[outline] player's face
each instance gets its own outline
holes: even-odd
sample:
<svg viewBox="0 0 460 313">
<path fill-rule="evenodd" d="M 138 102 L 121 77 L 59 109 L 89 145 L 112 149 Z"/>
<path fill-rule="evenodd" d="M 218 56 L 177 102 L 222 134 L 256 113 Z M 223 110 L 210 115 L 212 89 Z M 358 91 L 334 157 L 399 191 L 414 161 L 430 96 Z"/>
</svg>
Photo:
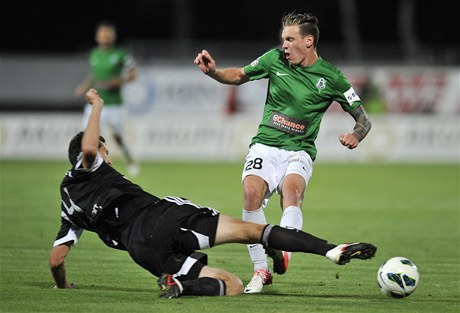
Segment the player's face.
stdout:
<svg viewBox="0 0 460 313">
<path fill-rule="evenodd" d="M 115 31 L 113 28 L 105 26 L 100 26 L 102 27 L 99 27 L 96 33 L 96 42 L 101 46 L 106 47 L 110 46 L 115 42 L 116 36 Z"/>
<path fill-rule="evenodd" d="M 303 37 L 300 33 L 298 24 L 291 26 L 287 26 L 283 28 L 281 38 L 282 36 L 282 48 L 289 63 L 295 65 L 301 65 L 308 55 L 308 51 L 307 46 L 309 46 L 309 41 L 312 37 L 310 36 Z"/>
<path fill-rule="evenodd" d="M 110 166 L 112 166 L 112 162 L 108 155 L 109 155 L 109 152 L 107 148 L 107 145 L 101 141 L 100 143 L 99 152 L 99 153 L 102 157 L 105 162 Z"/>
</svg>

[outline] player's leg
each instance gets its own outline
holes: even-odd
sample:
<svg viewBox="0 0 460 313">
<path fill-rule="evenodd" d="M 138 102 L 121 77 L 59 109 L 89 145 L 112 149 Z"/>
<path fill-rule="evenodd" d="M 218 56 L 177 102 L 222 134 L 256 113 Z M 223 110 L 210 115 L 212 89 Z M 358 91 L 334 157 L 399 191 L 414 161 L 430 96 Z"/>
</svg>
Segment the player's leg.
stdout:
<svg viewBox="0 0 460 313">
<path fill-rule="evenodd" d="M 197 263 L 194 265 L 200 265 L 201 269 L 198 276 L 194 275 L 192 269 L 187 275 L 169 274 L 162 274 L 157 281 L 161 291 L 160 297 L 167 298 L 176 298 L 182 296 L 231 296 L 243 294 L 243 283 L 236 275 L 222 269 L 215 268 Z"/>
<path fill-rule="evenodd" d="M 280 193 L 280 205 L 283 211 L 280 222 L 280 226 L 285 228 L 301 230 L 303 225 L 303 214 L 301 209 L 304 195 L 304 191 L 306 187 L 305 179 L 301 176 L 297 174 L 289 174 L 284 178 Z M 287 271 L 288 265 L 292 256 L 291 252 L 281 251 L 279 252 L 271 250 L 267 250 L 268 255 L 274 260 L 274 271 L 279 274 L 283 274 Z"/>
<path fill-rule="evenodd" d="M 284 178 L 280 185 L 280 204 L 283 212 L 279 226 L 291 229 L 297 229 L 301 230 L 303 225 L 303 215 L 301 210 L 304 197 L 304 193 L 309 180 L 311 178 L 313 167 L 313 163 L 310 157 L 303 151 L 290 151 L 285 153 L 287 154 L 287 164 L 285 169 Z M 274 269 L 276 273 L 282 274 L 287 270 L 288 264 L 291 258 L 291 253 L 284 251 L 278 252 L 268 248 L 267 253 L 271 256 L 274 261 Z"/>
<path fill-rule="evenodd" d="M 266 205 L 271 194 L 270 190 L 273 190 L 275 185 L 274 168 L 274 162 L 270 161 L 269 147 L 257 144 L 251 147 L 246 159 L 242 174 L 244 197 L 244 205 L 242 217 L 243 221 L 246 221 L 259 224 L 265 224 L 267 223 L 264 211 Z M 252 279 L 245 288 L 244 293 L 257 293 L 261 292 L 264 285 L 272 284 L 272 276 L 265 253 L 265 249 L 259 244 L 247 244 L 249 254 L 254 267 L 254 273 Z"/>
<path fill-rule="evenodd" d="M 118 146 L 120 147 L 127 162 L 129 164 L 127 165 L 134 164 L 134 160 L 129 149 L 128 148 L 123 138 L 123 134 L 117 131 L 114 131 L 113 137 Z"/>
<path fill-rule="evenodd" d="M 321 255 L 340 265 L 348 263 L 352 258 L 365 259 L 373 258 L 377 249 L 374 245 L 366 243 L 357 243 L 337 245 L 331 244 L 324 240 L 298 230 L 287 229 L 279 226 L 254 224 L 238 220 L 224 215 L 220 215 L 215 238 L 214 245 L 229 243 L 249 243 L 262 242 L 266 248 L 271 247 L 279 250 L 294 251 Z M 242 293 L 242 281 L 233 274 L 223 270 L 206 266 L 194 256 L 173 255 L 174 262 L 167 262 L 178 269 L 175 274 L 162 274 L 158 280 L 158 284 L 161 290 L 160 296 L 166 298 L 174 298 L 187 295 L 204 295 L 209 296 L 238 295 Z M 180 268 L 176 267 L 181 264 Z"/>
<path fill-rule="evenodd" d="M 268 224 L 264 213 L 265 204 L 269 200 L 264 198 L 268 191 L 268 188 L 266 183 L 260 176 L 250 175 L 245 177 L 243 182 L 244 196 L 244 207 L 242 217 L 243 221 L 260 224 Z M 254 266 L 254 272 L 261 270 L 269 270 L 269 268 L 264 248 L 259 244 L 251 244 L 247 246 L 249 254 Z"/>
<path fill-rule="evenodd" d="M 199 278 L 204 278 L 208 277 L 223 281 L 225 284 L 226 289 L 225 290 L 225 295 L 233 296 L 242 294 L 243 290 L 243 284 L 240 278 L 234 274 L 225 270 L 208 266 L 205 266 L 200 273 Z"/>
<path fill-rule="evenodd" d="M 268 225 L 264 228 L 261 240 L 264 247 L 286 251 L 310 253 L 316 254 L 324 256 L 335 263 L 341 265 L 348 263 L 352 259 L 361 259 L 365 260 L 374 257 L 377 249 L 373 244 L 361 242 L 341 244 L 337 245 L 329 243 L 325 240 L 299 230 L 288 229 L 274 225 Z"/>
<path fill-rule="evenodd" d="M 172 241 L 172 247 L 177 251 L 181 251 L 172 255 L 165 260 L 163 268 L 165 273 L 174 273 L 171 275 L 163 274 L 157 282 L 162 290 L 161 297 L 169 298 L 190 295 L 220 296 L 229 295 L 237 295 L 242 293 L 242 282 L 238 277 L 231 273 L 221 269 L 214 268 L 207 266 L 207 255 L 200 252 L 187 253 L 187 251 L 207 249 L 215 245 L 215 239 L 220 219 L 220 215 L 216 210 L 194 204 L 185 199 L 174 197 L 166 197 L 167 201 L 175 204 L 171 210 L 168 220 L 172 221 L 176 219 L 183 220 L 183 217 L 188 217 L 188 223 L 181 222 L 179 234 L 168 236 Z"/>
<path fill-rule="evenodd" d="M 105 108 L 108 119 L 107 123 L 108 123 L 112 130 L 114 139 L 117 144 L 121 149 L 127 163 L 128 173 L 133 176 L 137 175 L 139 171 L 139 165 L 135 161 L 128 146 L 124 137 L 124 108 L 120 105 L 112 105 L 110 106 L 106 106 Z"/>
<path fill-rule="evenodd" d="M 264 225 L 245 222 L 225 215 L 220 214 L 216 234 L 214 245 L 230 243 L 261 243 L 264 247 L 288 251 L 310 253 L 317 254 L 325 256 L 328 251 L 335 248 L 337 245 L 329 243 L 325 240 L 301 231 L 292 229 L 288 229 L 275 225 Z"/>
<path fill-rule="evenodd" d="M 324 256 L 335 263 L 342 265 L 349 262 L 351 258 L 366 259 L 372 258 L 375 255 L 376 249 L 375 245 L 360 242 L 356 243 L 336 245 L 328 242 L 328 241 L 299 230 L 289 229 L 275 225 L 266 225 L 254 224 L 238 220 L 225 215 L 220 215 L 216 233 L 214 245 L 229 243 L 249 243 L 260 242 L 264 247 L 286 251 L 297 252 L 310 253 Z"/>
<path fill-rule="evenodd" d="M 282 227 L 301 230 L 303 225 L 303 217 L 301 209 L 303 201 L 304 196 L 304 192 L 306 187 L 305 179 L 301 176 L 297 174 L 290 174 L 285 177 L 281 189 L 280 198 L 280 202 L 283 212 L 280 223 Z"/>
</svg>

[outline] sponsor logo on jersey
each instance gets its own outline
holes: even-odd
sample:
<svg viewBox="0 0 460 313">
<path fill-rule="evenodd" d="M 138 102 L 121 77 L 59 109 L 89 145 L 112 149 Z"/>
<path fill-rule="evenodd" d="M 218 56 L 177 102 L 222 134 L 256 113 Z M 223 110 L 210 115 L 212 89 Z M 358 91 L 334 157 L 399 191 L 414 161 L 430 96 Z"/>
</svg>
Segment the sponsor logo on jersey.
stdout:
<svg viewBox="0 0 460 313">
<path fill-rule="evenodd" d="M 350 106 L 355 102 L 360 100 L 359 96 L 358 96 L 352 87 L 344 93 L 344 95 L 348 102 Z"/>
<path fill-rule="evenodd" d="M 322 77 L 320 77 L 317 82 L 316 85 L 315 85 L 318 90 L 318 92 L 320 92 L 327 87 L 326 86 L 327 81 Z"/>
<path fill-rule="evenodd" d="M 282 73 L 278 71 L 276 73 L 277 76 L 285 76 L 290 74 L 287 73 Z"/>
<path fill-rule="evenodd" d="M 269 125 L 282 131 L 290 134 L 301 135 L 305 135 L 308 123 L 307 121 L 303 121 L 286 115 L 279 112 L 273 112 L 271 117 L 269 121 Z"/>
</svg>

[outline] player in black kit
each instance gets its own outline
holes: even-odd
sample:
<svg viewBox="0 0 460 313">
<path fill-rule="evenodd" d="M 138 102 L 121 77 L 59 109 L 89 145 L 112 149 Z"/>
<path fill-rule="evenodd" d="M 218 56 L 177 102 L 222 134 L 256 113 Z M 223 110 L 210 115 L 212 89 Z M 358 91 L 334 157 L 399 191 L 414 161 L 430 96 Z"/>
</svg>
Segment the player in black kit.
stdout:
<svg viewBox="0 0 460 313">
<path fill-rule="evenodd" d="M 278 250 L 309 253 L 321 255 L 340 265 L 347 264 L 352 258 L 369 259 L 375 255 L 376 249 L 374 245 L 360 242 L 336 245 L 301 231 L 286 229 L 279 226 L 248 223 L 222 214 L 211 208 L 199 206 L 181 197 L 166 197 L 162 199 L 148 193 L 112 168 L 104 138 L 100 136 L 100 114 L 104 103 L 95 89 L 90 89 L 86 94 L 87 101 L 92 104 L 92 110 L 86 130 L 77 134 L 71 141 L 69 147 L 69 158 L 73 168 L 67 172 L 61 184 L 61 227 L 56 238 L 49 260 L 51 271 L 56 288 L 73 288 L 66 278 L 65 261 L 71 246 L 76 244 L 83 230 L 95 232 L 107 246 L 127 251 L 134 261 L 157 277 L 161 297 L 172 298 L 187 295 L 240 295 L 243 290 L 242 281 L 235 275 L 225 270 L 207 266 L 207 255 L 196 251 L 227 243 L 255 244 L 260 243 L 276 257 L 283 258 L 282 253 Z"/>
</svg>

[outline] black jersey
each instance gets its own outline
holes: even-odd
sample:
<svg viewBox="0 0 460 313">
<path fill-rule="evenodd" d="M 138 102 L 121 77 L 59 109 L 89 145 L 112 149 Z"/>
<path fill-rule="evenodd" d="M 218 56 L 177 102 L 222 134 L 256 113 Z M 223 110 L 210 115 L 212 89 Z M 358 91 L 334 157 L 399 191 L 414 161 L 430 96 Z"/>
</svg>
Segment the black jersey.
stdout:
<svg viewBox="0 0 460 313">
<path fill-rule="evenodd" d="M 110 246 L 113 247 L 112 241 L 117 239 L 117 236 L 131 219 L 139 214 L 141 210 L 158 202 L 158 198 L 146 192 L 139 186 L 133 183 L 114 169 L 105 163 L 99 155 L 95 161 L 95 166 L 89 170 L 80 168 L 82 162 L 78 162 L 76 166 L 66 173 L 60 187 L 61 195 L 61 209 L 70 220 L 74 224 L 84 229 L 98 233 L 101 239 Z"/>
<path fill-rule="evenodd" d="M 64 244 L 76 244 L 83 230 L 95 232 L 108 247 L 127 251 L 135 262 L 156 276 L 166 273 L 172 273 L 180 279 L 188 280 L 198 278 L 202 268 L 206 264 L 205 255 L 201 254 L 197 255 L 196 251 L 214 246 L 219 218 L 219 212 L 211 208 L 199 206 L 181 197 L 167 197 L 160 199 L 146 192 L 139 186 L 131 182 L 104 162 L 102 156 L 98 155 L 91 169 L 81 168 L 81 161 L 77 162 L 76 166 L 66 173 L 61 185 L 61 226 L 53 246 Z"/>
</svg>

